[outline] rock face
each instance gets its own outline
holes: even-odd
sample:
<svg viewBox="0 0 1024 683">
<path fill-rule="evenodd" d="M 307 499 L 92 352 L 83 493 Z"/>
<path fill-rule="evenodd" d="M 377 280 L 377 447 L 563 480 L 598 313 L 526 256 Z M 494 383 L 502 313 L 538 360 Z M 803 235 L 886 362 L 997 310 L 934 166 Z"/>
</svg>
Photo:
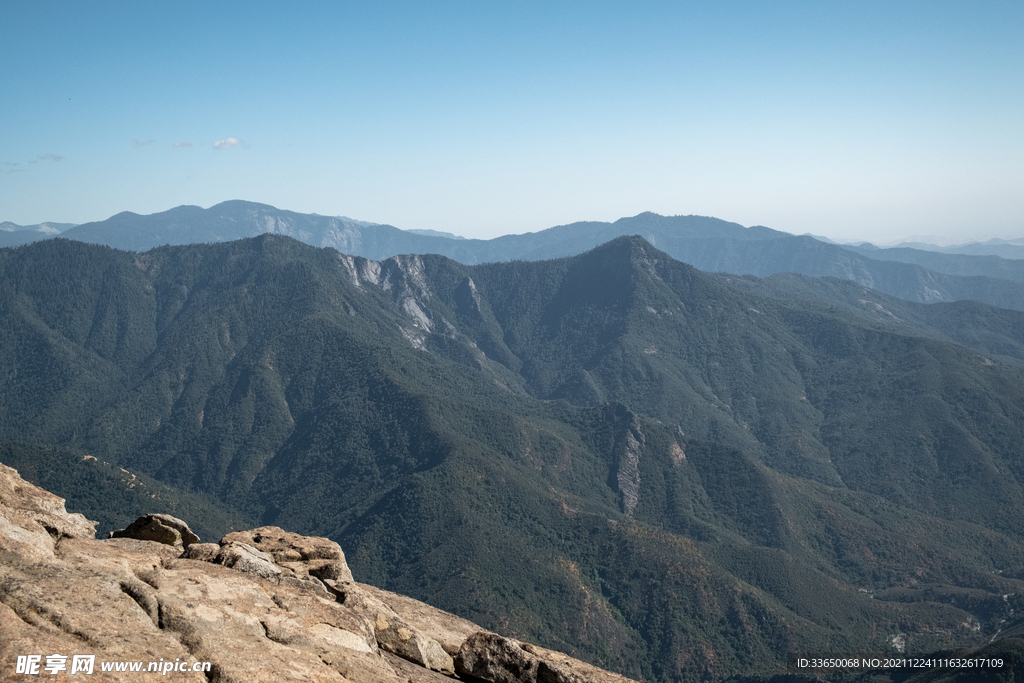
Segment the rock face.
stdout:
<svg viewBox="0 0 1024 683">
<path fill-rule="evenodd" d="M 414 600 L 354 582 L 340 546 L 326 538 L 304 537 L 272 526 L 227 535 L 217 544 L 201 543 L 184 522 L 165 515 L 146 515 L 108 540 L 94 540 L 95 523 L 65 511 L 63 500 L 22 480 L 13 469 L 0 465 L 0 680 L 19 680 L 35 674 L 70 673 L 83 662 L 91 662 L 93 676 L 100 681 L 138 681 L 141 672 L 173 672 L 175 681 L 307 681 L 373 683 L 436 683 L 464 673 L 492 683 L 627 683 L 625 679 L 559 654 L 486 632 L 474 624 Z"/>
</svg>

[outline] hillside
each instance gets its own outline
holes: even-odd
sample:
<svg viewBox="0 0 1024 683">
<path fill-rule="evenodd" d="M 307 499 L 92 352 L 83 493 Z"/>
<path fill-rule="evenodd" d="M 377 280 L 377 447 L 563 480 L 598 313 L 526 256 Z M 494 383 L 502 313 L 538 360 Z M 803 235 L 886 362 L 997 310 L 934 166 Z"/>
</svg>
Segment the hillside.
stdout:
<svg viewBox="0 0 1024 683">
<path fill-rule="evenodd" d="M 138 254 L 62 239 L 0 251 L 0 441 L 69 449 L 201 495 L 256 524 L 286 527 L 341 542 L 357 580 L 407 594 L 492 628 L 645 681 L 689 681 L 782 670 L 787 652 L 888 651 L 901 634 L 913 652 L 981 645 L 1019 605 L 1024 576 L 1020 443 L 1024 442 L 1024 370 L 997 357 L 955 343 L 940 323 L 885 326 L 821 293 L 795 300 L 753 279 L 737 284 L 680 263 L 639 237 L 624 237 L 569 259 L 467 266 L 440 256 L 402 256 L 374 262 L 272 235 L 223 244 L 165 247 Z M 1010 313 L 969 306 L 1011 326 L 996 333 L 1016 339 Z"/>
<path fill-rule="evenodd" d="M 723 281 L 741 291 L 747 292 L 821 311 L 841 310 L 843 315 L 860 320 L 862 324 L 892 330 L 903 334 L 949 341 L 972 349 L 984 355 L 1015 364 L 1024 364 L 1024 312 L 998 308 L 975 302 L 965 301 L 924 304 L 902 300 L 851 282 L 830 278 L 814 278 L 792 274 L 777 274 L 767 278 L 720 276 Z"/>
</svg>

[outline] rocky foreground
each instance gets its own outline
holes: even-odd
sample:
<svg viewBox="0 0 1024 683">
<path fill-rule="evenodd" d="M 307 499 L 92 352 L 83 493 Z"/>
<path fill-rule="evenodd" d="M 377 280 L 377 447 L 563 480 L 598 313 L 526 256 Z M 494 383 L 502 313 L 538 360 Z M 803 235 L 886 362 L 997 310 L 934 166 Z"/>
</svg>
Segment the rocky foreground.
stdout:
<svg viewBox="0 0 1024 683">
<path fill-rule="evenodd" d="M 15 470 L 0 464 L 0 680 L 72 679 L 106 681 L 165 679 L 180 681 L 260 682 L 297 681 L 380 683 L 441 683 L 450 679 L 499 683 L 629 683 L 628 679 L 549 650 L 487 632 L 475 624 L 412 599 L 355 582 L 339 545 L 328 539 L 302 536 L 271 526 L 227 535 L 217 544 L 200 542 L 183 521 L 164 515 L 147 515 L 107 540 L 95 540 L 95 523 L 66 512 L 64 500 L 21 479 Z M 72 673 L 74 655 L 94 655 L 93 673 Z M 142 662 L 142 672 L 101 670 L 111 663 Z M 145 673 L 150 662 L 176 663 L 169 673 Z M 31 666 L 31 655 L 37 655 L 38 674 L 17 672 Z M 208 672 L 190 670 L 197 663 L 210 663 Z"/>
</svg>

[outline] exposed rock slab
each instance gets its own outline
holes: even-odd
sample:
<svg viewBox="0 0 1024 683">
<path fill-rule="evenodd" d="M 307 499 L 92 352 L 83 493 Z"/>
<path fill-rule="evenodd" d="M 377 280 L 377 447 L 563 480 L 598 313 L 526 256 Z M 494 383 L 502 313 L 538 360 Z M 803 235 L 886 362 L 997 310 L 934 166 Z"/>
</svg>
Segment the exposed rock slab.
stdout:
<svg viewBox="0 0 1024 683">
<path fill-rule="evenodd" d="M 391 609 L 405 622 L 427 636 L 437 641 L 446 652 L 453 657 L 458 653 L 461 646 L 470 636 L 481 631 L 481 627 L 474 623 L 411 598 L 364 584 L 357 584 L 358 588 L 368 597 L 376 599 Z"/>
<path fill-rule="evenodd" d="M 454 673 L 454 663 L 452 657 L 434 638 L 403 619 L 383 598 L 383 591 L 367 590 L 360 584 L 348 584 L 343 591 L 338 591 L 344 599 L 345 606 L 363 615 L 372 623 L 378 644 L 384 650 L 425 668 L 445 673 Z M 480 630 L 474 624 L 475 630 Z"/>
<path fill-rule="evenodd" d="M 447 673 L 454 673 L 454 660 L 441 646 L 437 641 L 426 636 L 400 619 L 387 619 L 384 614 L 378 614 L 374 623 L 375 635 L 378 644 L 383 649 L 424 668 Z"/>
</svg>

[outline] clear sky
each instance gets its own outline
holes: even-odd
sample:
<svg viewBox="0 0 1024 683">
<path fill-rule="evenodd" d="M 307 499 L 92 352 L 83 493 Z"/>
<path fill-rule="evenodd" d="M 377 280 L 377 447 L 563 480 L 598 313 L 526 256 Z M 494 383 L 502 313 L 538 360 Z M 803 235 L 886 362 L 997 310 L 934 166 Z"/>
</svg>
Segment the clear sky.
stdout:
<svg viewBox="0 0 1024 683">
<path fill-rule="evenodd" d="M 882 240 L 911 235 L 1024 236 L 1024 2 L 930 0 L 642 2 L 297 2 L 0 1 L 0 219 L 23 224 L 101 220 L 123 210 L 152 213 L 186 203 L 207 207 L 230 198 L 252 200 L 295 211 L 335 215 L 485 238 L 583 220 L 611 220 L 649 210 L 666 215 L 700 214 L 792 232 Z"/>
</svg>

